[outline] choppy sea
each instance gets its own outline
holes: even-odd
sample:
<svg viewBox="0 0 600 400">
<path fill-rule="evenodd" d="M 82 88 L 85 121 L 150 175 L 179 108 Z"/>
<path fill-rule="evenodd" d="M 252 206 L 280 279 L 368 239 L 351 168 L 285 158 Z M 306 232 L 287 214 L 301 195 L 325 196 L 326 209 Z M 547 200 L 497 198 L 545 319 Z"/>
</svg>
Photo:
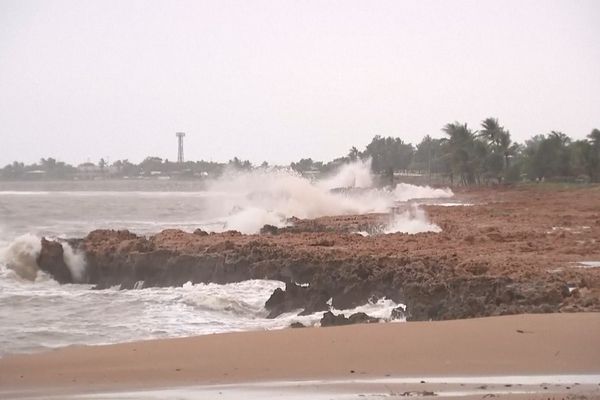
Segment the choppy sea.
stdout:
<svg viewBox="0 0 600 400">
<path fill-rule="evenodd" d="M 252 183 L 245 189 L 230 190 L 228 186 L 208 187 L 197 182 L 122 181 L 35 183 L 0 183 L 0 354 L 32 352 L 75 344 L 105 344 L 155 338 L 174 337 L 236 331 L 284 328 L 297 321 L 309 326 L 318 323 L 323 313 L 299 317 L 294 313 L 267 320 L 264 304 L 275 288 L 284 286 L 283 282 L 256 280 L 224 285 L 187 283 L 184 287 L 92 290 L 91 285 L 81 284 L 60 285 L 50 277 L 30 265 L 39 250 L 39 239 L 43 236 L 54 238 L 84 237 L 91 230 L 101 228 L 128 229 L 139 234 L 152 234 L 167 228 L 176 228 L 191 231 L 197 228 L 216 231 L 239 228 L 250 232 L 265 223 L 283 224 L 286 217 L 297 214 L 303 217 L 331 213 L 379 211 L 397 197 L 410 198 L 408 186 L 400 193 L 373 191 L 367 198 L 337 199 L 325 189 L 294 177 L 283 176 L 283 180 L 275 178 L 267 192 L 251 193 Z M 383 299 L 352 310 L 340 310 L 347 314 L 359 311 L 381 318 L 388 318 L 396 303 Z M 452 193 L 421 187 L 416 197 L 449 197 Z M 307 192 L 315 199 L 296 197 Z M 22 272 L 33 267 L 33 276 Z M 332 204 L 348 209 L 331 209 Z M 314 208 L 315 203 L 323 208 L 322 212 Z"/>
</svg>

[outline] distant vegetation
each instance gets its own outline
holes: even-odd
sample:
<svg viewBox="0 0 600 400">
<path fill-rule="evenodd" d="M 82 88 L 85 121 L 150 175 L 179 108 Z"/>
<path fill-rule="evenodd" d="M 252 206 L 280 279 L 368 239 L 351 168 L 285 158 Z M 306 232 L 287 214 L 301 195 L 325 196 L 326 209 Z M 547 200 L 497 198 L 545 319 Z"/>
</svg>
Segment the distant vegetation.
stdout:
<svg viewBox="0 0 600 400">
<path fill-rule="evenodd" d="M 537 135 L 521 144 L 513 142 L 509 131 L 499 124 L 498 119 L 488 118 L 481 122 L 481 129 L 474 130 L 459 122 L 449 123 L 442 128 L 444 138 L 436 139 L 426 136 L 415 146 L 404 142 L 399 138 L 375 136 L 362 152 L 352 146 L 347 155 L 327 164 L 306 159 L 291 164 L 292 168 L 300 172 L 315 170 L 326 171 L 332 168 L 331 163 L 338 164 L 360 159 L 371 158 L 373 171 L 392 180 L 395 173 L 402 172 L 440 177 L 452 184 L 468 185 L 526 181 L 600 182 L 600 130 L 595 129 L 583 140 L 574 141 L 562 132 L 553 131 L 545 135 Z"/>
<path fill-rule="evenodd" d="M 291 168 L 300 173 L 308 175 L 319 175 L 328 173 L 342 164 L 359 160 L 371 159 L 372 170 L 385 180 L 389 179 L 393 182 L 395 175 L 402 174 L 435 177 L 453 185 L 471 185 L 526 181 L 600 182 L 600 130 L 595 129 L 583 140 L 573 140 L 562 132 L 553 131 L 544 135 L 537 135 L 521 144 L 513 142 L 509 131 L 499 124 L 498 119 L 488 118 L 481 122 L 480 130 L 474 130 L 459 122 L 449 123 L 442 128 L 445 137 L 437 139 L 426 136 L 415 147 L 399 138 L 375 136 L 362 152 L 353 146 L 346 155 L 327 163 L 306 158 L 290 164 Z M 255 167 L 247 160 L 243 161 L 235 157 L 227 163 L 196 161 L 177 163 L 155 157 L 148 157 L 138 165 L 125 160 L 119 160 L 110 164 L 103 159 L 94 164 L 90 162 L 75 166 L 49 158 L 31 165 L 15 162 L 0 169 L 0 180 L 14 180 L 113 179 L 135 179 L 144 178 L 167 179 L 173 178 L 188 179 L 198 179 L 219 176 L 226 167 L 249 170 Z M 259 167 L 268 167 L 265 162 Z"/>
</svg>

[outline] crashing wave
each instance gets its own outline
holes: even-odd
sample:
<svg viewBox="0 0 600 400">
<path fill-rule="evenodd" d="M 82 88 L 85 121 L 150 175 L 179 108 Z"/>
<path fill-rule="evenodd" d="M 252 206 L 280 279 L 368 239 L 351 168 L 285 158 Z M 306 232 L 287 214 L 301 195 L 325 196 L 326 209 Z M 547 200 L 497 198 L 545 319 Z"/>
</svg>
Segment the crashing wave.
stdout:
<svg viewBox="0 0 600 400">
<path fill-rule="evenodd" d="M 41 238 L 32 234 L 26 234 L 16 238 L 4 248 L 0 250 L 0 263 L 13 272 L 21 279 L 30 281 L 34 281 L 44 272 L 39 269 L 37 260 L 42 249 Z M 69 269 L 74 282 L 83 282 L 85 277 L 86 262 L 84 254 L 76 251 L 66 242 L 61 242 L 63 250 L 63 258 L 66 265 Z"/>
</svg>

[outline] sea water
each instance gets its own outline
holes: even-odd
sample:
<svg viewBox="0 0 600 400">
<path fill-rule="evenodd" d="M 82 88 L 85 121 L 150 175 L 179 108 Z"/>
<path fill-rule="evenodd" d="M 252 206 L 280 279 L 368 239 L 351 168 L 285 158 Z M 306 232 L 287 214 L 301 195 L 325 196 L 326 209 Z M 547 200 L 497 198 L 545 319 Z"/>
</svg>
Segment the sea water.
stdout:
<svg viewBox="0 0 600 400">
<path fill-rule="evenodd" d="M 0 183 L 0 354 L 30 352 L 69 345 L 107 344 L 145 339 L 173 337 L 235 331 L 284 328 L 295 322 L 311 325 L 317 324 L 323 313 L 299 317 L 296 312 L 269 319 L 263 305 L 274 290 L 285 285 L 281 282 L 257 280 L 222 285 L 210 284 L 187 284 L 181 287 L 122 290 L 117 289 L 93 290 L 90 285 L 78 284 L 60 285 L 45 273 L 36 270 L 35 259 L 39 251 L 40 237 L 59 238 L 82 237 L 95 228 L 127 229 L 142 235 L 149 235 L 170 227 L 192 232 L 196 227 L 214 232 L 234 228 L 230 221 L 239 221 L 243 215 L 251 221 L 242 221 L 250 234 L 265 221 L 279 223 L 292 216 L 312 217 L 340 213 L 382 211 L 394 202 L 394 192 L 372 189 L 354 198 L 330 192 L 327 187 L 316 185 L 294 175 L 278 174 L 265 186 L 269 191 L 252 192 L 256 176 L 240 177 L 210 185 L 195 181 L 98 181 L 39 183 Z M 377 302 L 350 310 L 339 310 L 347 314 L 360 311 L 385 320 L 398 305 L 385 298 Z M 429 189 L 432 197 L 449 197 L 449 192 Z M 410 197 L 410 187 L 404 186 L 401 195 L 403 200 Z M 418 188 L 418 197 L 427 196 L 427 188 Z M 411 233 L 420 230 L 413 220 L 410 225 Z M 310 203 L 311 199 L 303 196 L 315 196 L 315 203 Z M 423 221 L 423 226 L 431 227 L 430 221 Z M 394 223 L 402 230 L 402 220 Z M 427 218 L 419 213 L 415 218 Z M 258 210 L 247 214 L 248 209 Z"/>
</svg>

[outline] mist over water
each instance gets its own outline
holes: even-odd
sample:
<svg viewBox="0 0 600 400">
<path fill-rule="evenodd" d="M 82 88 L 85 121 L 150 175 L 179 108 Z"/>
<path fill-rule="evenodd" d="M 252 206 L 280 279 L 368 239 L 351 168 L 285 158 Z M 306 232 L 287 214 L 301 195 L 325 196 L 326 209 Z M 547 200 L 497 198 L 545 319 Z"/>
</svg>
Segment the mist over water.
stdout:
<svg viewBox="0 0 600 400">
<path fill-rule="evenodd" d="M 322 313 L 301 317 L 293 313 L 267 320 L 264 304 L 275 288 L 284 286 L 282 282 L 266 281 L 249 281 L 226 285 L 185 285 L 179 288 L 146 288 L 138 290 L 94 290 L 83 284 L 60 285 L 37 268 L 36 259 L 40 253 L 40 237 L 59 238 L 82 237 L 92 230 L 101 228 L 126 229 L 145 235 L 156 233 L 169 227 L 190 231 L 199 228 L 210 231 L 238 230 L 245 233 L 255 233 L 265 224 L 284 226 L 290 217 L 307 218 L 342 214 L 385 213 L 400 202 L 423 198 L 440 198 L 452 196 L 451 191 L 399 184 L 394 190 L 375 188 L 368 161 L 346 165 L 326 179 L 314 182 L 290 170 L 229 171 L 218 179 L 205 182 L 114 181 L 44 183 L 44 190 L 36 190 L 36 183 L 16 183 L 13 188 L 4 183 L 0 188 L 0 323 L 0 353 L 25 352 L 73 344 L 96 344 L 242 330 L 283 328 L 296 321 L 311 325 L 319 322 Z M 416 204 L 407 204 L 405 212 L 389 215 L 389 224 L 382 233 L 440 231 Z M 77 281 L 85 274 L 85 258 L 63 243 L 65 261 Z M 347 315 L 358 310 L 382 318 L 389 318 L 392 309 L 399 305 L 383 299 L 376 303 L 345 311 Z"/>
<path fill-rule="evenodd" d="M 121 181 L 100 181 L 43 183 L 45 190 L 35 191 L 36 183 L 18 184 L 18 191 L 6 186 L 0 189 L 0 240 L 11 241 L 18 236 L 31 233 L 39 236 L 62 237 L 82 237 L 94 229 L 127 229 L 140 234 L 152 234 L 168 227 L 190 231 L 199 228 L 210 231 L 238 230 L 243 233 L 257 233 L 264 224 L 284 226 L 290 217 L 313 218 L 332 215 L 359 214 L 375 212 L 385 213 L 398 202 L 404 202 L 413 199 L 451 197 L 451 190 L 403 184 L 398 184 L 394 190 L 373 188 L 374 179 L 370 171 L 370 161 L 358 161 L 343 166 L 328 178 L 314 182 L 291 170 L 259 169 L 248 171 L 229 171 L 219 178 L 207 182 Z M 331 190 L 340 188 L 351 188 L 357 190 L 345 191 Z"/>
<path fill-rule="evenodd" d="M 331 189 L 342 188 L 365 189 L 372 188 L 373 180 L 370 170 L 370 162 L 358 162 L 341 167 L 337 173 L 322 181 L 312 182 L 291 170 L 275 170 L 261 169 L 250 171 L 230 171 L 216 180 L 209 182 L 207 190 L 220 195 L 206 198 L 206 211 L 214 223 L 213 229 L 234 230 L 249 234 L 256 233 L 266 224 L 282 227 L 287 225 L 287 218 L 294 217 L 303 219 L 334 215 L 355 214 L 362 214 L 374 212 L 386 212 L 394 203 L 394 195 L 391 191 L 373 189 L 354 192 L 335 192 Z"/>
</svg>

